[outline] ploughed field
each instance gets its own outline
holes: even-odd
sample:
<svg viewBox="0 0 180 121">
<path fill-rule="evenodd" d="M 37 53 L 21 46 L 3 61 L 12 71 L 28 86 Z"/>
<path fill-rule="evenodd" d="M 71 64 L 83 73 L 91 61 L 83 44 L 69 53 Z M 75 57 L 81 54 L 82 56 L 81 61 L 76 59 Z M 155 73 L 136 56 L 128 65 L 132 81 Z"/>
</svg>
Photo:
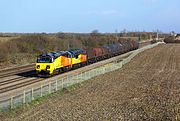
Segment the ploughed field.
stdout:
<svg viewBox="0 0 180 121">
<path fill-rule="evenodd" d="M 80 87 L 70 91 L 67 90 L 62 93 L 57 93 L 53 94 L 50 98 L 44 100 L 41 104 L 34 106 L 26 107 L 10 115 L 6 114 L 0 114 L 0 120 L 36 120 L 40 121 L 53 120 L 83 120 L 81 121 L 90 120 L 180 120 L 180 44 L 163 44 L 151 49 L 144 52 L 135 57 L 132 61 L 121 69 L 92 79 L 87 82 L 82 84 Z"/>
</svg>

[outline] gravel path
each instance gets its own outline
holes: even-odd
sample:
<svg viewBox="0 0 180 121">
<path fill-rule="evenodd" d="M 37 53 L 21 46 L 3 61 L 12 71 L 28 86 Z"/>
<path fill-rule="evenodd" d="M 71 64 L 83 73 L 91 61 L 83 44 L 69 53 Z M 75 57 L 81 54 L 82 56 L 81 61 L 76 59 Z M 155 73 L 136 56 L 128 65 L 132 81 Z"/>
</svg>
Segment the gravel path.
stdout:
<svg viewBox="0 0 180 121">
<path fill-rule="evenodd" d="M 161 45 L 152 49 L 146 51 L 140 54 L 131 61 L 130 63 L 123 67 L 123 69 L 106 74 L 99 77 L 94 78 L 85 83 L 79 88 L 78 88 L 73 91 L 65 91 L 64 94 L 57 93 L 51 96 L 51 98 L 47 99 L 40 104 L 36 106 L 32 107 L 27 107 L 16 112 L 16 114 L 0 114 L 0 120 L 4 121 L 8 120 L 17 121 L 31 121 L 66 120 L 80 120 L 84 121 L 89 120 L 97 121 L 122 120 L 180 120 L 180 45 L 170 44 L 168 45 Z"/>
</svg>

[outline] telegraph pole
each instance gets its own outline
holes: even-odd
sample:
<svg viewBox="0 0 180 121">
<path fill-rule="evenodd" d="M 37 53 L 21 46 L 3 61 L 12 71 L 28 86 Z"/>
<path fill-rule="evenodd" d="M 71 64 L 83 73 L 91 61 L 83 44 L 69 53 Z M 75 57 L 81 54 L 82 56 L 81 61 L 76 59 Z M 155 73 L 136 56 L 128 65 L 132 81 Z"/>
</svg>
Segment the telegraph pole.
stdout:
<svg viewBox="0 0 180 121">
<path fill-rule="evenodd" d="M 115 33 L 116 39 L 118 42 L 118 35 L 117 37 L 118 30 L 116 28 Z"/>
<path fill-rule="evenodd" d="M 156 41 L 157 40 L 159 40 L 159 30 L 157 29 Z"/>
</svg>

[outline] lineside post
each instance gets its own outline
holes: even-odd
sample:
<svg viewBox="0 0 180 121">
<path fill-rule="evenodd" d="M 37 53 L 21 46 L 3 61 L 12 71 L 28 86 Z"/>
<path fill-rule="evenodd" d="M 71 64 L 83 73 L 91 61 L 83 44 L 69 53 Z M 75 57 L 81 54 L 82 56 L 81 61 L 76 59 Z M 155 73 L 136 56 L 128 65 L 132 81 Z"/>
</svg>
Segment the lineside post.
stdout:
<svg viewBox="0 0 180 121">
<path fill-rule="evenodd" d="M 87 81 L 87 72 L 85 72 L 85 78 Z"/>
<path fill-rule="evenodd" d="M 68 87 L 69 83 L 69 77 L 67 74 L 67 81 L 68 83 L 66 83 L 66 87 Z"/>
<path fill-rule="evenodd" d="M 96 75 L 96 69 L 94 69 L 94 78 Z"/>
<path fill-rule="evenodd" d="M 89 74 L 91 74 L 89 70 L 88 73 L 88 78 L 89 80 L 91 75 Z"/>
<path fill-rule="evenodd" d="M 76 75 L 74 75 L 76 79 L 75 78 L 77 84 L 78 82 L 78 74 Z"/>
<path fill-rule="evenodd" d="M 92 77 L 94 77 L 94 70 L 92 70 Z"/>
<path fill-rule="evenodd" d="M 25 101 L 26 96 L 25 93 L 26 93 L 24 89 L 23 96 L 23 103 L 26 103 L 26 99 Z"/>
<path fill-rule="evenodd" d="M 10 108 L 13 109 L 13 95 L 10 100 Z"/>
<path fill-rule="evenodd" d="M 40 93 L 40 97 L 42 97 L 42 88 L 43 86 L 41 84 Z"/>
<path fill-rule="evenodd" d="M 31 100 L 34 100 L 34 95 L 33 92 L 34 94 L 34 89 L 32 87 L 31 92 Z"/>
<path fill-rule="evenodd" d="M 49 86 L 48 91 L 50 95 L 51 92 L 51 82 L 49 82 L 48 88 Z"/>
<path fill-rule="evenodd" d="M 63 77 L 61 80 L 61 85 L 63 90 Z"/>
<path fill-rule="evenodd" d="M 103 67 L 103 74 L 105 74 L 105 67 Z"/>
<path fill-rule="evenodd" d="M 56 81 L 56 86 L 55 90 L 57 91 L 57 78 Z"/>
<path fill-rule="evenodd" d="M 88 72 L 86 70 L 85 75 L 86 81 L 88 78 L 87 72 L 88 74 Z"/>
<path fill-rule="evenodd" d="M 120 68 L 122 68 L 122 60 L 120 63 Z"/>
<path fill-rule="evenodd" d="M 81 81 L 79 82 L 82 82 L 83 78 L 83 73 L 81 71 Z"/>
</svg>

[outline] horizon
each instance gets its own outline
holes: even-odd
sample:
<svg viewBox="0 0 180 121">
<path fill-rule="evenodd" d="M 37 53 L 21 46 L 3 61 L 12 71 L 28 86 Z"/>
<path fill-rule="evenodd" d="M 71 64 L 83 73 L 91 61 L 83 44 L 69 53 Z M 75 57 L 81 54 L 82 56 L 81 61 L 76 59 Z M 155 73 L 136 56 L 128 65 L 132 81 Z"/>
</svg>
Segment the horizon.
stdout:
<svg viewBox="0 0 180 121">
<path fill-rule="evenodd" d="M 89 34 L 93 33 L 93 31 L 89 32 L 66 32 L 60 31 L 62 32 L 0 32 L 0 34 L 56 34 L 60 33 L 69 34 Z M 102 32 L 98 31 L 97 33 L 102 34 L 114 34 L 129 33 L 152 33 L 167 34 L 171 34 L 173 32 L 175 31 L 166 32 L 158 31 L 130 31 L 122 32 L 124 31 L 114 32 L 116 31 L 112 32 Z M 176 32 L 175 32 L 175 34 L 180 34 Z"/>
<path fill-rule="evenodd" d="M 179 5 L 180 1 L 176 0 L 165 0 L 167 1 L 159 0 L 147 0 L 129 1 L 131 0 L 121 1 L 115 0 L 109 1 L 105 1 L 101 0 L 97 1 L 94 0 L 90 1 L 79 0 L 68 2 L 70 1 L 63 1 L 55 0 L 51 1 L 45 0 L 41 0 L 37 1 L 33 0 L 26 0 L 28 1 L 18 0 L 11 1 L 9 0 L 2 0 L 0 7 L 0 14 L 1 18 L 0 27 L 0 32 L 3 33 L 56 33 L 60 32 L 67 33 L 90 33 L 94 30 L 98 30 L 98 32 L 103 33 L 119 33 L 125 29 L 132 32 L 154 32 L 157 30 L 161 31 L 164 33 L 169 33 L 173 31 L 180 34 L 180 26 L 179 22 L 180 20 L 180 16 L 178 13 L 180 10 Z"/>
</svg>

